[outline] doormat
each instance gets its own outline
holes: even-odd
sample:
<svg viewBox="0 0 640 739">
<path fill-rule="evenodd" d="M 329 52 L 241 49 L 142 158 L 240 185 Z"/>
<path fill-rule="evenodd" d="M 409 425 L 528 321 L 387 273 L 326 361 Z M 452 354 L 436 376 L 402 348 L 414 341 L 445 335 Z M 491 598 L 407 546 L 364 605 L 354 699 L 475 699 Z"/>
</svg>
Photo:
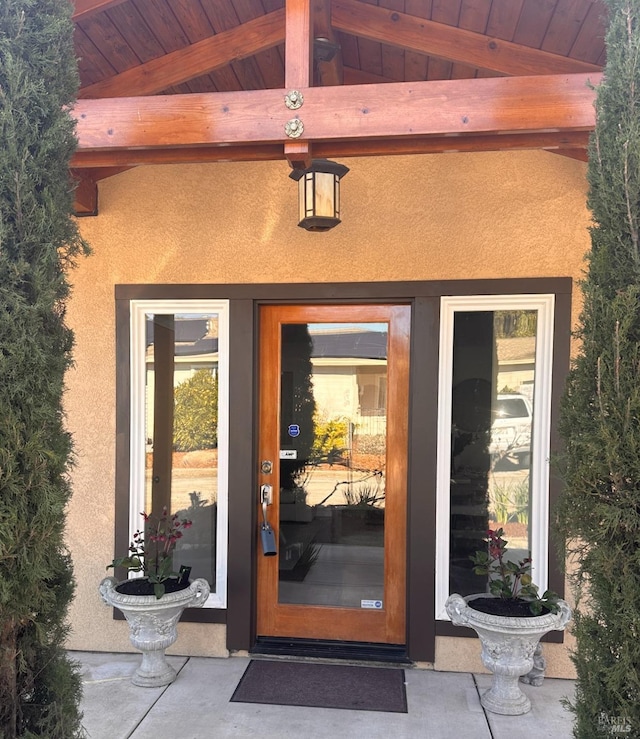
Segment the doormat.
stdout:
<svg viewBox="0 0 640 739">
<path fill-rule="evenodd" d="M 308 663 L 284 661 L 251 660 L 230 701 L 237 702 L 386 712 L 407 713 L 404 669 L 368 667 L 336 664 Z"/>
</svg>

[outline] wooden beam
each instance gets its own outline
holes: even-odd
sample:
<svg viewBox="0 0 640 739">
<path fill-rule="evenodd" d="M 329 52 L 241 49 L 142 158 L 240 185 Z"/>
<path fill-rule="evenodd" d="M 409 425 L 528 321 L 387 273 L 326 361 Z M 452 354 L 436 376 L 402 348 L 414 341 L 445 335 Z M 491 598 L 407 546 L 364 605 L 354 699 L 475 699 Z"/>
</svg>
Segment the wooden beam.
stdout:
<svg viewBox="0 0 640 739">
<path fill-rule="evenodd" d="M 98 215 L 98 191 L 97 182 L 102 179 L 116 175 L 131 168 L 130 166 L 123 166 L 121 167 L 102 167 L 75 169 L 71 169 L 71 176 L 77 182 L 76 189 L 74 193 L 74 201 L 73 208 L 75 216 L 93 216 Z"/>
<path fill-rule="evenodd" d="M 286 30 L 285 53 L 285 90 L 291 91 L 309 88 L 312 84 L 312 63 L 311 18 L 309 0 L 285 0 Z M 312 157 L 310 141 L 289 141 L 284 144 L 284 153 L 291 167 L 295 169 L 306 169 L 311 163 Z M 291 110 L 284 106 L 284 112 L 290 118 L 299 118 L 299 114 L 304 106 L 304 102 L 302 108 L 297 110 Z"/>
<path fill-rule="evenodd" d="M 561 133 L 557 132 L 532 132 L 527 134 L 498 134 L 451 136 L 417 137 L 408 139 L 347 141 L 343 142 L 328 142 L 316 145 L 315 150 L 318 156 L 343 158 L 358 156 L 375 156 L 484 152 L 541 149 L 551 151 L 561 150 L 567 155 L 571 152 L 576 152 L 576 158 L 581 158 L 581 154 L 588 143 L 590 132 Z"/>
<path fill-rule="evenodd" d="M 589 132 L 566 133 L 553 132 L 535 133 L 525 134 L 442 136 L 420 137 L 404 139 L 373 139 L 314 143 L 314 155 L 318 158 L 344 158 L 353 157 L 407 155 L 542 149 L 582 159 L 589 139 Z M 270 144 L 251 146 L 208 146 L 181 148 L 78 152 L 73 159 L 73 166 L 80 172 L 85 166 L 92 173 L 104 167 L 109 176 L 130 167 L 151 164 L 169 164 L 259 161 L 277 161 L 285 159 L 283 145 Z"/>
<path fill-rule="evenodd" d="M 75 0 L 74 4 L 75 8 L 72 15 L 72 20 L 77 21 L 83 20 L 93 15 L 102 12 L 110 8 L 125 2 L 125 0 Z"/>
<path fill-rule="evenodd" d="M 579 160 L 579 161 L 588 162 L 589 158 L 587 149 L 585 148 L 568 149 L 564 148 L 560 148 L 553 150 L 553 153 L 567 157 Z"/>
<path fill-rule="evenodd" d="M 303 121 L 305 126 L 302 141 L 338 141 L 407 138 L 419 136 L 468 136 L 491 133 L 524 135 L 537 131 L 571 132 L 592 130 L 595 124 L 593 85 L 599 83 L 601 74 L 578 74 L 419 82 L 304 89 Z M 284 127 L 290 112 L 282 105 L 284 90 L 258 90 L 254 91 L 89 100 L 79 100 L 73 109 L 79 142 L 78 153 L 102 150 L 120 151 L 132 148 L 149 149 L 221 145 L 274 144 L 287 142 Z"/>
<path fill-rule="evenodd" d="M 287 90 L 311 87 L 312 82 L 311 76 L 312 66 L 311 25 L 309 0 L 285 0 L 285 27 L 286 31 L 285 48 L 285 86 Z"/>
<path fill-rule="evenodd" d="M 563 74 L 600 71 L 601 67 L 584 62 L 436 22 L 354 0 L 332 0 L 331 20 L 334 28 L 349 34 L 447 60 L 511 75 L 530 75 Z"/>
<path fill-rule="evenodd" d="M 86 174 L 82 174 L 78 180 L 76 186 L 74 193 L 74 214 L 77 216 L 95 216 L 98 212 L 98 191 L 96 181 Z M 79 175 L 75 171 L 74 176 Z"/>
<path fill-rule="evenodd" d="M 114 176 L 130 169 L 130 166 L 121 166 L 115 167 L 88 168 L 84 168 L 81 170 L 72 170 L 72 174 L 78 178 L 83 177 L 91 179 L 96 182 L 106 178 Z"/>
<path fill-rule="evenodd" d="M 284 148 L 284 155 L 292 169 L 299 169 L 304 170 L 310 167 L 312 163 L 312 147 L 310 143 L 306 141 L 285 143 Z"/>
<path fill-rule="evenodd" d="M 285 159 L 283 144 L 266 144 L 268 145 L 209 146 L 151 149 L 133 149 L 97 151 L 77 151 L 72 158 L 72 165 L 76 170 L 81 171 L 87 168 L 92 172 L 104 168 L 114 172 L 118 169 L 122 171 L 135 166 L 150 164 L 164 164 L 254 161 L 273 161 Z"/>
<path fill-rule="evenodd" d="M 153 94 L 225 66 L 234 61 L 250 57 L 260 52 L 283 43 L 285 37 L 284 10 L 276 10 L 239 26 L 143 64 L 79 90 L 79 98 L 115 97 Z"/>
</svg>

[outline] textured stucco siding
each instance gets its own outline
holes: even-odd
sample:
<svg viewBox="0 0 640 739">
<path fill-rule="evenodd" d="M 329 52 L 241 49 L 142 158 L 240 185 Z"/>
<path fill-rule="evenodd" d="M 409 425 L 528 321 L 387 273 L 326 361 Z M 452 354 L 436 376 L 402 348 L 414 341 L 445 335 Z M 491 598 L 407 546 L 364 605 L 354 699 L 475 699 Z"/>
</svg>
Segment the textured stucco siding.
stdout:
<svg viewBox="0 0 640 739">
<path fill-rule="evenodd" d="M 584 254 L 589 246 L 585 164 L 547 152 L 515 152 L 345 159 L 351 170 L 342 181 L 342 224 L 328 233 L 309 233 L 297 227 L 297 189 L 284 162 L 138 167 L 99 183 L 99 217 L 81 219 L 81 231 L 93 248 L 93 255 L 81 261 L 71 277 L 74 287 L 67 318 L 76 333 L 75 366 L 68 375 L 66 404 L 69 429 L 74 433 L 77 455 L 67 535 L 79 588 L 70 615 L 72 629 L 68 644 L 72 649 L 131 651 L 126 623 L 112 620 L 111 610 L 101 603 L 96 589 L 113 554 L 115 445 L 115 338 L 114 285 L 122 283 L 255 283 L 430 280 L 513 277 L 581 276 Z M 203 656 L 225 654 L 225 626 L 183 623 L 173 652 Z M 477 669 L 478 642 L 440 637 L 437 642 L 436 669 Z M 572 674 L 565 647 L 550 645 L 550 675 L 565 676 Z M 574 322 L 579 307 L 574 300 Z"/>
</svg>

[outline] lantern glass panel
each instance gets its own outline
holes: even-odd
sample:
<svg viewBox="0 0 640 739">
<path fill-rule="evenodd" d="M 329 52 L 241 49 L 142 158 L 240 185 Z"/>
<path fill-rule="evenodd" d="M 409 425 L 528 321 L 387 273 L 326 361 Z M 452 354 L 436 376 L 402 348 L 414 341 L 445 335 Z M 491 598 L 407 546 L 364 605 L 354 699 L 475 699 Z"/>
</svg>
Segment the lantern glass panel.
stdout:
<svg viewBox="0 0 640 739">
<path fill-rule="evenodd" d="M 335 175 L 330 173 L 316 172 L 315 175 L 316 184 L 315 191 L 315 215 L 321 217 L 334 218 L 334 193 Z"/>
<path fill-rule="evenodd" d="M 303 217 L 310 217 L 314 215 L 314 195 L 315 185 L 313 172 L 306 172 L 303 179 L 305 184 L 304 200 L 304 204 L 301 211 L 303 213 Z"/>
</svg>

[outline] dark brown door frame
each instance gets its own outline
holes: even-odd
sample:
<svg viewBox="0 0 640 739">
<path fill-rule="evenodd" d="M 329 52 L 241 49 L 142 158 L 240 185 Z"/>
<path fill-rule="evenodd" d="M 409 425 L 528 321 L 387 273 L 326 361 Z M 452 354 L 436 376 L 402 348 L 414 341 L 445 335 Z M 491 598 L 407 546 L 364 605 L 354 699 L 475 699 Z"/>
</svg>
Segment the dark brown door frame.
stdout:
<svg viewBox="0 0 640 739">
<path fill-rule="evenodd" d="M 349 303 L 366 302 L 410 302 L 413 307 L 410 381 L 409 474 L 407 546 L 407 656 L 414 661 L 434 662 L 436 634 L 464 636 L 469 631 L 434 621 L 435 577 L 435 466 L 439 323 L 439 304 L 442 295 L 550 293 L 556 294 L 551 451 L 560 448 L 556 428 L 557 408 L 569 362 L 572 279 L 567 277 L 417 282 L 269 284 L 119 285 L 115 288 L 117 327 L 116 550 L 127 547 L 128 527 L 129 409 L 129 301 L 133 299 L 192 299 L 213 298 L 230 300 L 230 396 L 232 404 L 229 422 L 230 448 L 234 450 L 229 461 L 229 505 L 228 606 L 226 611 L 196 609 L 183 615 L 183 620 L 227 623 L 227 645 L 230 650 L 250 650 L 255 644 L 256 535 L 255 496 L 257 481 L 256 458 L 257 388 L 254 368 L 257 364 L 257 314 L 259 304 L 297 302 Z M 550 588 L 563 592 L 563 576 L 556 552 L 550 550 Z M 560 482 L 553 474 L 550 481 L 551 506 L 559 494 Z"/>
</svg>

